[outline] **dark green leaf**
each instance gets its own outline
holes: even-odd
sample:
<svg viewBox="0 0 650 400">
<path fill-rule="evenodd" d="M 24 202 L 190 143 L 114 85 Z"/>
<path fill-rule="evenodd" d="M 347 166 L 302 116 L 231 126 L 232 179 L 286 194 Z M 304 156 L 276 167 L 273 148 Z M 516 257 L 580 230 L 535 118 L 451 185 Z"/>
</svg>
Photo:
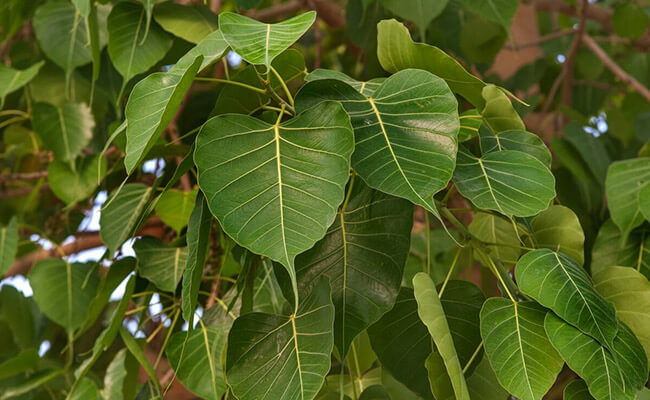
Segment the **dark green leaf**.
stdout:
<svg viewBox="0 0 650 400">
<path fill-rule="evenodd" d="M 100 234 L 102 241 L 106 244 L 110 254 L 113 254 L 131 235 L 133 230 L 137 228 L 138 221 L 141 217 L 150 196 L 152 188 L 140 183 L 132 183 L 124 185 L 116 194 L 115 192 L 109 197 L 107 205 L 102 210 L 100 220 Z"/>
<path fill-rule="evenodd" d="M 39 356 L 37 350 L 32 348 L 28 348 L 23 350 L 15 356 L 0 363 L 0 379 L 5 379 L 36 368 L 39 361 Z M 3 302 L 4 305 L 8 304 Z"/>
<path fill-rule="evenodd" d="M 35 131 L 47 147 L 52 150 L 56 159 L 62 161 L 72 161 L 86 146 L 91 140 L 95 123 L 91 109 L 84 103 L 66 103 L 59 107 L 46 103 L 36 103 L 33 108 L 32 124 Z"/>
<path fill-rule="evenodd" d="M 542 212 L 532 219 L 531 224 L 533 239 L 535 243 L 535 247 L 551 249 L 565 254 L 582 265 L 584 262 L 584 246 L 585 236 L 578 218 L 571 209 L 560 205 L 552 205 L 546 210 Z"/>
<path fill-rule="evenodd" d="M 8 224 L 0 229 L 0 276 L 4 275 L 9 269 L 13 263 L 18 247 L 18 225 L 17 220 L 15 217 L 10 220 Z"/>
<path fill-rule="evenodd" d="M 490 132 L 487 128 L 479 129 L 481 149 L 483 154 L 505 150 L 517 150 L 526 153 L 535 157 L 545 165 L 550 167 L 552 158 L 549 150 L 540 137 L 532 133 L 521 130 L 510 130 L 502 131 L 495 135 Z M 463 123 L 467 123 L 466 119 Z"/>
<path fill-rule="evenodd" d="M 563 400 L 594 400 L 594 398 L 590 395 L 589 390 L 585 382 L 581 380 L 576 380 L 567 385 L 564 390 L 563 396 Z"/>
<path fill-rule="evenodd" d="M 643 274 L 650 279 L 650 231 L 643 227 L 634 231 L 630 234 L 624 243 L 622 239 L 622 233 L 613 221 L 609 219 L 602 225 L 594 243 L 592 251 L 592 255 L 591 272 L 595 273 L 613 266 L 623 266 L 632 267 Z"/>
<path fill-rule="evenodd" d="M 639 192 L 645 183 L 650 182 L 650 158 L 636 158 L 612 163 L 608 169 L 606 183 L 606 191 L 611 218 L 621 230 L 625 239 L 632 229 L 638 226 L 643 222 L 644 218 L 640 211 L 639 198 Z"/>
<path fill-rule="evenodd" d="M 432 20 L 436 18 L 444 9 L 449 1 L 445 0 L 431 1 L 429 0 L 383 0 L 382 3 L 384 7 L 400 18 L 415 22 L 421 33 L 421 40 L 424 40 L 423 34 L 426 30 Z"/>
<path fill-rule="evenodd" d="M 48 167 L 48 181 L 52 190 L 56 195 L 59 198 L 69 205 L 86 199 L 93 194 L 98 185 L 98 178 L 102 179 L 106 172 L 106 162 L 104 158 L 97 155 L 88 157 L 79 158 L 73 162 L 72 166 L 68 163 L 56 160 L 50 163 Z"/>
<path fill-rule="evenodd" d="M 517 0 L 460 0 L 468 9 L 488 19 L 496 22 L 503 26 L 506 30 L 510 31 L 510 27 L 511 21 L 517 9 L 519 1 Z"/>
<path fill-rule="evenodd" d="M 157 23 L 165 30 L 181 38 L 193 43 L 198 43 L 208 35 L 217 29 L 218 23 L 218 17 L 206 6 L 199 4 L 192 6 L 188 6 L 171 2 L 166 2 L 155 8 L 154 17 Z"/>
<path fill-rule="evenodd" d="M 187 261 L 188 253 L 187 247 L 172 247 L 165 244 L 158 239 L 150 237 L 145 237 L 135 241 L 133 247 L 138 259 L 138 271 L 139 275 L 147 279 L 156 285 L 159 289 L 170 292 L 174 292 L 183 275 L 183 272 Z"/>
</svg>

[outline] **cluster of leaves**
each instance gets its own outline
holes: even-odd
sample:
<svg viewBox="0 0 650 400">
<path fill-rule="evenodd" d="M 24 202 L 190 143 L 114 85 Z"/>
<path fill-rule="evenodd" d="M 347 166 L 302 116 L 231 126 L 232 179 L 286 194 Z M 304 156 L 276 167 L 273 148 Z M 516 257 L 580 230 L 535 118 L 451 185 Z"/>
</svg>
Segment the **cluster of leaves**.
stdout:
<svg viewBox="0 0 650 400">
<path fill-rule="evenodd" d="M 336 49 L 347 41 L 332 33 L 325 43 L 313 10 L 276 23 L 264 23 L 227 9 L 255 7 L 261 2 L 237 0 L 215 15 L 207 6 L 151 1 L 6 1 L 0 10 L 3 45 L 12 66 L 0 66 L 4 162 L 13 180 L 1 207 L 0 270 L 3 274 L 34 252 L 36 262 L 28 273 L 32 299 L 6 284 L 0 292 L 0 398 L 157 399 L 177 381 L 203 399 L 436 399 L 537 400 L 558 387 L 565 399 L 630 400 L 646 398 L 650 349 L 650 173 L 647 102 L 636 93 L 613 94 L 608 105 L 576 102 L 561 109 L 575 120 L 566 126 L 564 137 L 551 140 L 555 160 L 541 137 L 529 131 L 521 118 L 540 102 L 539 95 L 521 103 L 505 86 L 525 91 L 554 65 L 547 58 L 521 71 L 509 82 L 486 83 L 440 47 L 456 53 L 483 73 L 507 40 L 518 1 L 349 0 L 346 10 L 352 48 L 363 53 L 363 64 Z M 102 207 L 97 238 L 106 250 L 98 261 L 76 263 L 65 241 L 89 239 L 80 221 L 89 206 Z M 649 22 L 643 9 L 628 3 L 615 9 L 612 24 L 618 35 L 632 41 L 642 38 Z M 611 133 L 599 138 L 582 127 L 605 108 L 611 117 Z M 605 74 L 592 57 L 577 55 L 576 66 L 587 80 Z M 308 71 L 306 58 L 342 67 Z M 125 243 L 133 240 L 134 257 L 122 255 Z M 647 54 L 629 57 L 647 67 Z M 102 205 L 97 199 L 101 191 L 111 193 Z M 35 249 L 44 242 L 55 246 L 51 251 Z M 450 35 L 440 32 L 462 20 Z M 26 40 L 12 42 L 21 28 Z M 123 291 L 119 299 L 111 299 L 118 285 Z M 158 374 L 166 364 L 174 374 Z"/>
</svg>

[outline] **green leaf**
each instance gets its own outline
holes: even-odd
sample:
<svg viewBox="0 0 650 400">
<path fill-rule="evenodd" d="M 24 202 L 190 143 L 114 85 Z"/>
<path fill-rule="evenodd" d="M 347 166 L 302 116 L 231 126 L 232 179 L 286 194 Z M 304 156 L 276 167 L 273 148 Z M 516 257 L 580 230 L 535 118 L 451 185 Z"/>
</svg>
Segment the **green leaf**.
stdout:
<svg viewBox="0 0 650 400">
<path fill-rule="evenodd" d="M 421 40 L 425 40 L 424 33 L 429 25 L 436 17 L 442 13 L 448 2 L 447 0 L 432 1 L 428 0 L 383 0 L 382 2 L 383 6 L 394 14 L 402 19 L 408 20 L 416 23 L 421 33 Z"/>
<path fill-rule="evenodd" d="M 611 218 L 621 230 L 623 234 L 623 238 L 626 238 L 632 229 L 642 224 L 644 218 L 640 211 L 639 198 L 639 192 L 644 185 L 650 181 L 650 158 L 636 158 L 612 163 L 608 169 L 606 181 L 606 191 Z"/>
<path fill-rule="evenodd" d="M 165 30 L 179 37 L 192 43 L 198 43 L 208 35 L 217 29 L 218 23 L 218 17 L 208 7 L 201 5 L 191 6 L 187 6 L 171 2 L 166 2 L 156 7 L 154 15 L 155 21 Z"/>
<path fill-rule="evenodd" d="M 511 21 L 517 9 L 519 1 L 517 0 L 460 0 L 469 10 L 482 16 L 487 19 L 491 20 L 500 24 L 509 32 Z"/>
<path fill-rule="evenodd" d="M 495 135 L 490 132 L 489 129 L 484 128 L 479 130 L 481 150 L 483 154 L 505 150 L 515 150 L 523 152 L 533 156 L 550 168 L 552 159 L 550 152 L 540 137 L 532 133 L 522 130 L 510 130 L 502 131 Z M 463 123 L 467 123 L 466 119 Z"/>
<path fill-rule="evenodd" d="M 108 43 L 108 50 L 112 63 L 123 78 L 123 86 L 136 75 L 145 72 L 163 58 L 172 45 L 171 37 L 157 25 L 152 25 L 147 34 L 145 25 L 147 16 L 144 8 L 136 4 L 127 2 L 120 2 L 112 8 L 107 24 L 109 38 Z"/>
<path fill-rule="evenodd" d="M 70 77 L 74 69 L 92 61 L 91 49 L 87 42 L 89 37 L 86 23 L 82 22 L 82 17 L 70 2 L 46 2 L 37 9 L 34 15 L 33 24 L 36 37 L 43 52 L 66 72 L 66 76 Z"/>
<path fill-rule="evenodd" d="M 100 236 L 102 240 L 106 245 L 110 254 L 113 254 L 131 235 L 136 228 L 151 194 L 152 188 L 140 183 L 131 183 L 125 185 L 119 190 L 111 195 L 106 206 L 102 210 L 100 220 Z"/>
<path fill-rule="evenodd" d="M 23 70 L 19 70 L 8 67 L 4 64 L 0 64 L 0 109 L 3 108 L 5 97 L 9 94 L 19 89 L 31 81 L 37 74 L 43 65 L 45 61 L 40 61 Z"/>
<path fill-rule="evenodd" d="M 632 232 L 624 243 L 621 232 L 611 219 L 608 219 L 601 227 L 594 243 L 592 253 L 591 272 L 595 273 L 615 265 L 632 267 L 643 274 L 650 279 L 650 232 L 645 228 L 641 228 Z"/>
<path fill-rule="evenodd" d="M 463 18 L 462 24 L 460 30 L 459 46 L 465 59 L 470 63 L 491 65 L 507 40 L 507 31 L 500 25 L 477 14 L 469 13 L 468 17 Z"/>
<path fill-rule="evenodd" d="M 525 254 L 518 262 L 515 271 L 516 280 L 521 291 L 552 310 L 563 319 L 597 340 L 605 346 L 611 349 L 613 342 L 618 330 L 615 307 L 596 292 L 586 271 L 577 263 L 563 254 L 546 249 L 538 249 Z"/>
<path fill-rule="evenodd" d="M 38 365 L 39 359 L 38 350 L 31 348 L 21 350 L 21 352 L 14 356 L 0 363 L 0 379 L 4 379 L 23 373 L 23 372 L 35 369 Z"/>
<path fill-rule="evenodd" d="M 146 25 L 144 35 L 145 39 L 148 34 L 150 27 L 151 20 L 153 15 L 154 6 L 158 3 L 165 0 L 136 0 L 140 3 L 141 3 L 145 10 L 146 14 Z"/>
<path fill-rule="evenodd" d="M 604 186 L 608 167 L 611 162 L 611 158 L 602 139 L 596 137 L 592 134 L 584 131 L 582 124 L 572 120 L 564 130 L 564 138 L 573 145 L 575 149 L 580 155 L 583 160 L 588 160 L 587 166 L 600 184 Z"/>
<path fill-rule="evenodd" d="M 90 14 L 91 9 L 91 5 L 90 0 L 72 0 L 72 2 L 75 7 L 77 11 L 82 17 L 87 18 Z"/>
<path fill-rule="evenodd" d="M 488 359 L 485 357 L 478 365 L 472 374 L 466 379 L 470 396 L 474 400 L 504 400 L 509 397 L 509 393 L 500 386 L 498 379 L 491 367 Z"/>
<path fill-rule="evenodd" d="M 106 172 L 106 162 L 104 158 L 97 155 L 87 157 L 74 160 L 72 165 L 64 162 L 55 160 L 48 165 L 48 181 L 52 190 L 57 197 L 62 200 L 68 205 L 76 203 L 87 198 L 93 194 L 98 185 L 98 177 L 101 181 Z"/>
<path fill-rule="evenodd" d="M 309 73 L 304 79 L 308 82 L 326 79 L 332 79 L 342 81 L 346 83 L 365 96 L 372 96 L 377 89 L 387 78 L 375 78 L 365 82 L 356 80 L 341 72 L 333 70 L 323 69 L 318 69 Z"/>
<path fill-rule="evenodd" d="M 650 182 L 644 185 L 644 187 L 640 189 L 638 195 L 639 207 L 641 212 L 647 221 L 650 221 Z"/>
<path fill-rule="evenodd" d="M 605 299 L 614 303 L 618 318 L 626 324 L 635 334 L 645 349 L 646 356 L 650 359 L 650 314 L 646 311 L 650 310 L 650 282 L 641 274 L 632 268 L 612 266 L 600 271 L 593 273 L 595 288 Z"/>
<path fill-rule="evenodd" d="M 135 358 L 150 378 L 147 382 L 148 390 L 155 393 L 160 393 L 160 385 L 155 371 L 137 340 L 132 336 L 126 328 L 121 327 L 119 332 L 122 339 L 128 350 Z M 163 397 L 162 396 L 153 398 L 160 399 Z"/>
<path fill-rule="evenodd" d="M 616 5 L 612 16 L 611 22 L 618 36 L 625 38 L 636 39 L 640 38 L 644 34 L 648 27 L 649 23 L 649 17 L 643 8 L 631 2 L 627 3 L 621 3 Z"/>
<path fill-rule="evenodd" d="M 577 261 L 581 266 L 584 262 L 584 246 L 585 236 L 577 216 L 571 209 L 560 205 L 552 205 L 546 210 L 537 215 L 531 222 L 532 232 L 536 248 L 545 248 L 564 253 L 572 259 Z"/>
<path fill-rule="evenodd" d="M 15 343 L 19 344 L 22 349 L 33 347 L 35 345 L 34 341 L 36 328 L 35 327 L 34 309 L 32 299 L 26 297 L 14 287 L 10 285 L 3 285 L 0 291 L 0 304 L 9 305 L 1 308 L 2 317 L 8 324 L 12 333 Z"/>
<path fill-rule="evenodd" d="M 224 231 L 238 243 L 255 253 L 268 257 L 283 264 L 295 284 L 294 258 L 298 254 L 310 248 L 323 236 L 335 217 L 338 206 L 343 200 L 345 184 L 348 179 L 349 161 L 354 146 L 353 136 L 348 117 L 341 105 L 334 102 L 324 102 L 307 110 L 286 122 L 272 125 L 249 116 L 231 114 L 212 118 L 204 124 L 197 138 L 194 159 L 198 169 L 199 184 L 207 199 L 211 212 L 219 219 Z"/>
<path fill-rule="evenodd" d="M 458 142 L 464 142 L 471 139 L 475 137 L 479 134 L 479 130 L 482 125 L 482 117 L 479 112 L 475 109 L 470 109 L 461 113 L 459 117 L 461 123 L 459 132 L 458 137 Z"/>
<path fill-rule="evenodd" d="M 334 342 L 342 356 L 346 355 L 351 343 L 356 336 L 376 321 L 392 307 L 397 296 L 409 247 L 413 208 L 407 201 L 370 189 L 360 178 L 354 177 L 349 185 L 345 202 L 327 233 L 314 247 L 296 258 L 296 273 L 299 293 L 308 293 L 317 282 L 316 277 L 327 276 L 331 281 L 332 297 L 335 308 Z"/>
<path fill-rule="evenodd" d="M 468 150 L 461 146 L 458 153 L 457 166 L 454 175 L 454 181 L 460 193 L 474 203 L 477 207 L 497 211 L 509 217 L 516 216 L 532 216 L 546 209 L 555 195 L 555 180 L 548 167 L 531 155 L 513 150 L 508 150 L 485 154 L 480 159 L 471 154 Z"/>
<path fill-rule="evenodd" d="M 0 276 L 4 275 L 12 265 L 16 255 L 18 247 L 18 224 L 16 219 L 14 216 L 5 227 L 0 228 Z"/>
<path fill-rule="evenodd" d="M 269 68 L 273 59 L 292 45 L 312 26 L 316 17 L 316 12 L 310 11 L 278 23 L 272 24 L 266 24 L 242 15 L 227 12 L 219 14 L 219 25 L 226 41 L 235 52 L 248 62 L 255 65 L 264 65 Z"/>
<path fill-rule="evenodd" d="M 114 400 L 127 400 L 135 398 L 135 393 L 139 366 L 135 358 L 131 356 L 127 349 L 122 348 L 115 356 L 108 366 L 104 378 L 104 392 L 107 399 Z"/>
<path fill-rule="evenodd" d="M 481 311 L 481 334 L 483 338 L 485 351 L 500 384 L 513 395 L 520 399 L 525 400 L 541 399 L 546 392 L 550 389 L 563 366 L 563 362 L 543 332 L 544 318 L 547 312 L 544 308 L 533 302 L 515 302 L 502 298 L 490 298 L 485 303 Z"/>
<path fill-rule="evenodd" d="M 85 320 L 89 304 L 96 294 L 100 279 L 96 268 L 93 264 L 69 263 L 60 259 L 46 259 L 35 264 L 28 276 L 30 284 L 34 293 L 34 299 L 40 310 L 50 319 L 70 332 L 82 326 Z"/>
<path fill-rule="evenodd" d="M 323 278 L 310 295 L 302 300 L 296 313 L 289 315 L 274 315 L 254 312 L 242 316 L 235 320 L 229 335 L 226 362 L 227 379 L 234 395 L 240 400 L 260 399 L 264 397 L 291 400 L 311 400 L 317 394 L 330 367 L 330 356 L 333 346 L 333 334 L 334 308 L 331 301 L 329 284 Z"/>
<path fill-rule="evenodd" d="M 162 221 L 173 228 L 178 232 L 187 225 L 189 219 L 192 212 L 192 208 L 195 202 L 198 190 L 194 189 L 190 191 L 185 191 L 174 189 L 170 189 L 162 193 L 155 206 L 155 211 Z"/>
<path fill-rule="evenodd" d="M 100 396 L 99 391 L 94 381 L 88 378 L 83 378 L 78 386 L 68 395 L 67 400 L 100 400 Z"/>
<path fill-rule="evenodd" d="M 184 320 L 192 323 L 194 319 L 193 317 L 198 298 L 198 293 L 205 264 L 209 244 L 212 219 L 206 200 L 202 192 L 200 192 L 197 197 L 195 203 L 188 225 L 187 234 L 188 255 L 183 274 L 182 296 L 182 310 Z M 223 271 L 223 263 L 220 270 Z"/>
<path fill-rule="evenodd" d="M 483 123 L 493 134 L 497 135 L 504 131 L 515 130 L 525 131 L 525 126 L 519 115 L 514 109 L 510 100 L 501 88 L 494 85 L 488 84 L 482 90 L 482 96 L 485 100 L 485 104 L 481 112 L 483 116 Z"/>
<path fill-rule="evenodd" d="M 138 260 L 138 271 L 139 275 L 147 279 L 156 285 L 159 289 L 170 292 L 174 292 L 183 275 L 183 272 L 187 261 L 188 253 L 187 247 L 172 247 L 165 244 L 158 239 L 151 237 L 145 237 L 135 241 L 133 246 Z"/>
<path fill-rule="evenodd" d="M 444 310 L 441 303 L 433 281 L 426 273 L 420 272 L 413 279 L 414 293 L 418 306 L 418 313 L 422 322 L 426 325 L 440 356 L 444 363 L 446 370 L 451 382 L 456 399 L 469 399 L 469 395 L 466 383 L 463 374 L 463 369 L 459 361 Z"/>
<path fill-rule="evenodd" d="M 395 73 L 401 70 L 412 68 L 422 69 L 430 72 L 446 81 L 452 91 L 461 95 L 476 107 L 482 109 L 485 103 L 481 93 L 486 84 L 468 72 L 454 59 L 438 48 L 422 43 L 415 43 L 411 39 L 408 29 L 398 21 L 392 19 L 381 21 L 378 25 L 378 45 L 377 54 L 382 67 L 390 73 Z"/>
<path fill-rule="evenodd" d="M 220 400 L 227 389 L 222 363 L 222 358 L 226 345 L 226 341 L 236 315 L 220 304 L 215 304 L 197 324 L 190 333 L 178 332 L 172 335 L 166 353 L 172 367 L 179 381 L 189 390 L 204 399 L 213 400 Z"/>
<path fill-rule="evenodd" d="M 379 385 L 371 385 L 364 390 L 360 395 L 359 400 L 392 400 L 387 390 L 383 386 Z"/>
<path fill-rule="evenodd" d="M 72 161 L 86 146 L 91 140 L 95 123 L 91 109 L 84 103 L 66 103 L 59 107 L 46 103 L 37 103 L 33 105 L 32 121 L 33 127 L 47 148 L 52 150 L 56 159 L 62 161 Z"/>
<path fill-rule="evenodd" d="M 488 243 L 487 248 L 493 256 L 504 263 L 515 264 L 519 258 L 521 252 L 519 235 L 511 222 L 499 216 L 482 212 L 477 212 L 474 217 L 468 228 L 470 233 L 475 237 L 484 243 Z"/>
<path fill-rule="evenodd" d="M 352 166 L 370 187 L 411 201 L 424 207 L 432 213 L 437 214 L 433 198 L 434 194 L 446 187 L 453 173 L 457 148 L 456 139 L 459 127 L 457 101 L 443 80 L 426 71 L 409 69 L 396 73 L 384 81 L 371 96 L 364 96 L 352 87 L 342 81 L 318 80 L 309 83 L 302 88 L 297 97 L 297 108 L 304 109 L 323 100 L 336 100 L 341 102 L 349 115 L 355 131 L 355 151 L 352 158 Z"/>
<path fill-rule="evenodd" d="M 581 380 L 575 380 L 567 385 L 564 390 L 563 395 L 563 400 L 595 400 L 590 394 L 587 386 L 585 382 Z"/>
</svg>

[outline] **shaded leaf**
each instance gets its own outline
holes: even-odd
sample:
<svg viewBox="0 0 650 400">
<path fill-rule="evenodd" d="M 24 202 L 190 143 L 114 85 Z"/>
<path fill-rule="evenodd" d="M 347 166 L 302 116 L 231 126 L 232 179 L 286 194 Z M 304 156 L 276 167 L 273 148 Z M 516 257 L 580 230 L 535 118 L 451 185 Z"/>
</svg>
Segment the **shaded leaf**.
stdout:
<svg viewBox="0 0 650 400">
<path fill-rule="evenodd" d="M 150 237 L 145 237 L 135 241 L 133 248 L 138 259 L 138 274 L 155 284 L 159 289 L 170 292 L 174 292 L 183 275 L 183 272 L 187 261 L 188 253 L 187 247 L 172 247 L 165 244 L 158 239 Z"/>
<path fill-rule="evenodd" d="M 650 279 L 650 231 L 642 227 L 638 230 L 631 232 L 626 241 L 622 241 L 622 233 L 612 220 L 608 219 L 601 227 L 599 231 L 592 249 L 592 253 L 591 272 L 595 273 L 615 265 L 632 267 L 643 274 Z"/>
<path fill-rule="evenodd" d="M 10 220 L 8 224 L 0 229 L 0 276 L 4 275 L 12 265 L 18 249 L 18 225 L 17 220 L 15 217 Z"/>
<path fill-rule="evenodd" d="M 106 172 L 106 160 L 98 155 L 88 157 L 79 158 L 73 162 L 74 168 L 69 164 L 64 162 L 55 160 L 48 165 L 48 181 L 52 190 L 56 196 L 66 203 L 70 205 L 88 198 L 93 194 L 98 185 L 98 178 L 103 178 Z"/>
<path fill-rule="evenodd" d="M 15 356 L 0 363 L 0 379 L 5 379 L 22 373 L 34 369 L 38 366 L 39 359 L 39 355 L 37 350 L 33 348 L 28 348 L 22 350 Z M 8 304 L 3 302 L 6 306 Z"/>
<path fill-rule="evenodd" d="M 131 235 L 133 230 L 136 229 L 139 221 L 151 194 L 152 188 L 140 183 L 131 183 L 125 185 L 116 193 L 114 192 L 108 200 L 107 205 L 102 210 L 100 218 L 100 236 L 102 240 L 107 246 L 110 254 L 114 253 Z"/>
<path fill-rule="evenodd" d="M 509 398 L 509 393 L 501 387 L 495 374 L 490 365 L 489 361 L 486 356 L 478 365 L 472 374 L 466 379 L 470 396 L 474 400 L 505 400 Z"/>
<path fill-rule="evenodd" d="M 485 243 L 488 243 L 487 248 L 493 256 L 502 262 L 512 264 L 516 263 L 521 252 L 519 235 L 511 222 L 499 216 L 482 212 L 477 212 L 474 217 L 468 228 L 470 233 L 476 238 Z"/>
<path fill-rule="evenodd" d="M 546 248 L 565 254 L 582 265 L 584 262 L 584 246 L 585 236 L 577 216 L 571 209 L 560 205 L 552 205 L 546 210 L 542 212 L 532 219 L 531 224 L 533 237 L 536 247 Z"/>
<path fill-rule="evenodd" d="M 34 311 L 32 299 L 24 297 L 26 296 L 12 285 L 3 285 L 0 291 L 0 304 L 5 305 L 0 309 L 3 320 L 8 323 L 15 342 L 24 349 L 26 349 L 34 346 L 34 341 L 36 334 Z"/>
<path fill-rule="evenodd" d="M 3 108 L 5 97 L 9 94 L 19 89 L 31 81 L 37 74 L 44 63 L 44 61 L 36 63 L 25 69 L 19 70 L 8 67 L 4 64 L 0 64 L 0 109 Z"/>
<path fill-rule="evenodd" d="M 642 189 L 638 192 L 639 204 L 640 210 L 643 215 L 647 221 L 650 221 L 650 183 L 646 183 Z"/>
<path fill-rule="evenodd" d="M 518 7 L 518 0 L 460 0 L 467 8 L 476 13 L 503 26 L 506 30 L 510 31 L 510 27 L 511 21 Z"/>
<path fill-rule="evenodd" d="M 567 385 L 564 390 L 563 395 L 563 400 L 593 400 L 594 398 L 590 395 L 589 390 L 585 382 L 581 380 L 575 380 Z"/>
<path fill-rule="evenodd" d="M 415 22 L 421 33 L 421 40 L 424 40 L 424 33 L 429 25 L 444 9 L 449 1 L 445 0 L 433 1 L 427 0 L 383 0 L 382 3 L 384 7 L 400 18 Z"/>
<path fill-rule="evenodd" d="M 198 4 L 195 6 L 187 6 L 171 2 L 166 2 L 156 7 L 154 17 L 157 23 L 165 30 L 183 39 L 193 43 L 198 43 L 208 35 L 217 29 L 218 23 L 218 17 L 208 7 Z"/>
<path fill-rule="evenodd" d="M 359 400 L 391 400 L 390 395 L 384 387 L 380 385 L 373 385 L 366 388 L 360 395 Z"/>
<path fill-rule="evenodd" d="M 115 356 L 108 366 L 104 378 L 104 391 L 107 400 L 129 400 L 134 398 L 136 389 L 139 365 L 133 356 L 129 353 L 127 349 L 122 348 Z"/>
<path fill-rule="evenodd" d="M 481 150 L 483 154 L 497 151 L 508 150 L 517 150 L 533 156 L 539 160 L 545 165 L 550 167 L 552 158 L 549 150 L 540 137 L 532 133 L 522 130 L 508 130 L 502 131 L 495 135 L 490 132 L 487 128 L 479 129 Z M 467 123 L 466 119 L 463 123 Z"/>
<path fill-rule="evenodd" d="M 650 158 L 636 158 L 612 163 L 608 169 L 606 181 L 606 191 L 611 218 L 621 230 L 625 239 L 633 228 L 639 226 L 643 222 L 644 218 L 640 211 L 639 198 L 639 192 L 645 183 L 650 182 Z"/>
<path fill-rule="evenodd" d="M 56 159 L 62 161 L 71 161 L 82 151 L 91 140 L 95 123 L 91 110 L 85 103 L 66 103 L 59 107 L 46 103 L 36 103 L 33 107 L 32 125 L 35 131 L 47 147 L 52 150 Z"/>
</svg>

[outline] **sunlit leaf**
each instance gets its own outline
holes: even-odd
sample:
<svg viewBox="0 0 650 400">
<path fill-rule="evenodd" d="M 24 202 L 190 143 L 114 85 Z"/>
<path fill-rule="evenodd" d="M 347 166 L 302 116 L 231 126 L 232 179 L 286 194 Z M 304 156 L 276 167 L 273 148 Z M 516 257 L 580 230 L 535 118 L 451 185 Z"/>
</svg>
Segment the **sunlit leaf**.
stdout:
<svg viewBox="0 0 650 400">
<path fill-rule="evenodd" d="M 560 252 L 565 254 L 580 264 L 584 264 L 584 246 L 585 236 L 577 216 L 571 209 L 560 205 L 552 205 L 546 210 L 542 212 L 532 219 L 531 224 L 533 237 L 536 247 L 540 248 L 545 248 Z"/>
<path fill-rule="evenodd" d="M 485 104 L 481 111 L 483 118 L 483 123 L 492 133 L 497 135 L 502 132 L 512 130 L 525 130 L 525 125 L 518 114 L 513 107 L 510 100 L 503 90 L 496 86 L 491 84 L 486 86 L 482 90 L 482 96 L 485 100 Z"/>
<path fill-rule="evenodd" d="M 184 191 L 173 189 L 169 189 L 162 194 L 158 200 L 155 207 L 156 212 L 162 221 L 173 228 L 178 232 L 187 225 L 189 219 L 195 202 L 198 190 L 194 189 L 190 191 Z"/>
<path fill-rule="evenodd" d="M 606 191 L 611 218 L 621 230 L 623 234 L 623 238 L 626 238 L 632 229 L 640 225 L 644 219 L 640 209 L 639 199 L 639 192 L 646 182 L 650 182 L 650 158 L 638 158 L 634 159 L 613 162 L 608 169 L 606 181 Z"/>
</svg>

